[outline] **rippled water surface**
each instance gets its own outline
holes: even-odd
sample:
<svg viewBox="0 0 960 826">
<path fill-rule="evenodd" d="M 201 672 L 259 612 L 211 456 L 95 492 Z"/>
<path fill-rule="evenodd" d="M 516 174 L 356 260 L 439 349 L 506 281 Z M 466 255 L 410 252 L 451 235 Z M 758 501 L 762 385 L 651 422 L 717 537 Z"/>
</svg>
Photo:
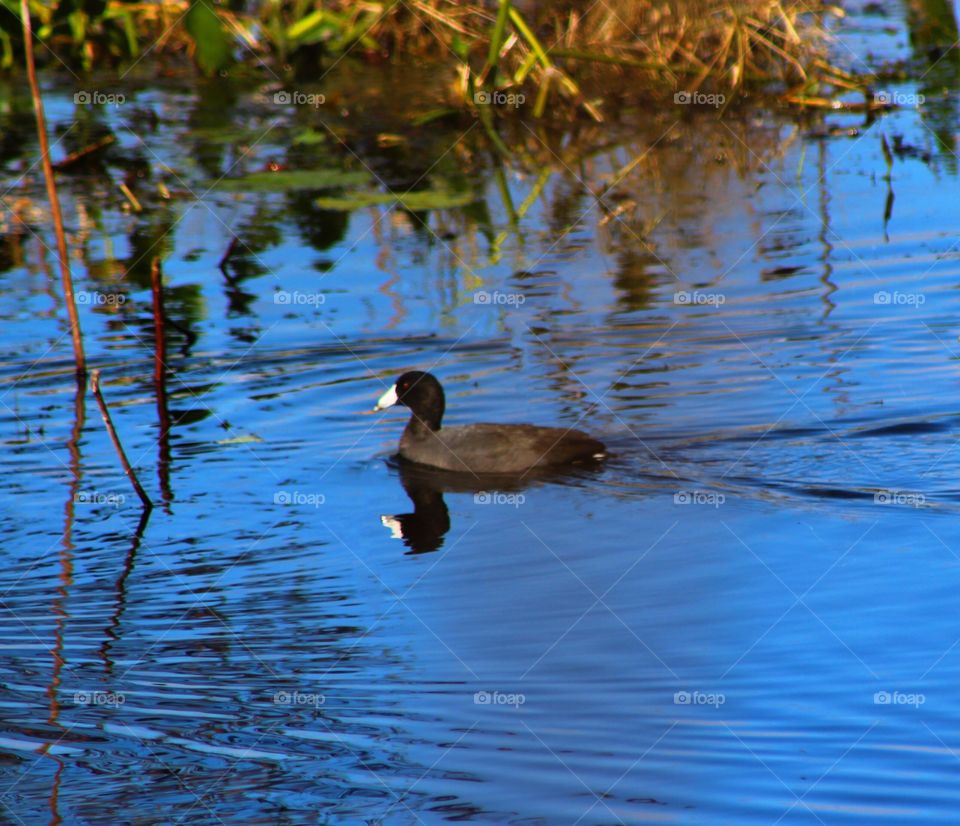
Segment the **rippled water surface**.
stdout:
<svg viewBox="0 0 960 826">
<path fill-rule="evenodd" d="M 108 125 L 118 140 L 103 162 L 61 174 L 86 346 L 129 456 L 158 506 L 144 523 L 88 391 L 79 394 L 34 151 L 7 154 L 0 283 L 0 388 L 2 585 L 0 795 L 5 823 L 430 823 L 452 820 L 527 823 L 944 823 L 956 818 L 960 737 L 959 490 L 957 163 L 942 131 L 956 133 L 956 93 L 869 120 L 841 113 L 798 123 L 734 114 L 721 123 L 669 111 L 623 130 L 586 167 L 559 161 L 543 179 L 508 168 L 500 176 L 460 173 L 472 125 L 423 137 L 423 146 L 381 149 L 381 168 L 347 126 L 343 145 L 320 113 L 278 113 L 253 92 L 225 96 L 146 86 L 91 119 L 55 88 L 47 105 L 61 156 Z M 448 421 L 525 421 L 589 429 L 613 452 L 602 468 L 490 485 L 403 468 L 393 460 L 404 412 L 369 413 L 385 386 L 410 367 L 435 371 L 448 391 Z M 394 203 L 344 210 L 332 202 L 355 184 L 257 187 L 242 177 L 275 161 L 381 179 L 395 192 L 429 185 L 473 194 L 464 206 L 408 212 Z M 162 257 L 167 371 L 157 384 L 150 260 Z M 642 153 L 619 198 L 599 204 L 592 191 Z M 137 214 L 117 187 L 127 179 L 144 200 Z M 896 151 L 888 171 L 880 136 Z"/>
</svg>

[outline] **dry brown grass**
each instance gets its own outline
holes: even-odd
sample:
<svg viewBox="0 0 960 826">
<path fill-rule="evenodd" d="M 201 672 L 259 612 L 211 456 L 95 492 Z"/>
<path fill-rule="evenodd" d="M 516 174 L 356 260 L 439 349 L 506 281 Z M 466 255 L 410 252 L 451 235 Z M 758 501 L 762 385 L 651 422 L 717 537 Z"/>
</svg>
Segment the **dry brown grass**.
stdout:
<svg viewBox="0 0 960 826">
<path fill-rule="evenodd" d="M 826 63 L 829 37 L 822 21 L 832 11 L 819 0 L 642 0 L 532 4 L 492 4 L 431 0 L 356 4 L 345 1 L 333 4 L 356 19 L 362 11 L 376 11 L 376 20 L 366 33 L 389 54 L 402 53 L 443 60 L 451 57 L 460 63 L 458 94 L 469 102 L 476 89 L 523 90 L 536 101 L 536 114 L 542 114 L 548 101 L 565 100 L 601 119 L 600 96 L 611 102 L 623 97 L 657 99 L 681 89 L 737 92 L 747 87 L 794 86 L 830 69 Z"/>
<path fill-rule="evenodd" d="M 659 99 L 678 91 L 710 90 L 729 94 L 747 88 L 797 86 L 828 72 L 828 35 L 823 22 L 835 9 L 817 0 L 560 0 L 553 3 L 440 0 L 280 0 L 239 12 L 211 4 L 220 31 L 204 35 L 244 46 L 235 53 L 251 56 L 251 63 L 271 59 L 282 68 L 297 54 L 308 54 L 307 67 L 326 59 L 316 55 L 414 59 L 436 62 L 437 72 L 449 72 L 456 102 L 472 104 L 478 91 L 511 91 L 524 94 L 536 115 L 582 111 L 601 121 L 604 103 L 616 105 L 621 99 Z M 89 66 L 110 58 L 123 43 L 131 56 L 187 51 L 201 58 L 204 42 L 193 41 L 183 25 L 188 0 L 167 0 L 159 4 L 110 0 L 102 17 L 86 29 L 89 40 L 79 46 Z M 39 3 L 34 10 L 42 22 L 50 17 L 49 8 Z M 52 41 L 69 36 L 61 28 Z"/>
</svg>

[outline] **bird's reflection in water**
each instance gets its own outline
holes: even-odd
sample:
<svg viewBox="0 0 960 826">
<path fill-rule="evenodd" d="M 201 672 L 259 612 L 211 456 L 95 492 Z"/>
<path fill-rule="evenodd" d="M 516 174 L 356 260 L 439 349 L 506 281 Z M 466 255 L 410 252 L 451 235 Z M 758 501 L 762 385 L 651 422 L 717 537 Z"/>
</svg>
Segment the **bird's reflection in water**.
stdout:
<svg viewBox="0 0 960 826">
<path fill-rule="evenodd" d="M 381 516 L 380 521 L 389 529 L 393 539 L 402 539 L 411 552 L 417 554 L 437 550 L 443 543 L 443 538 L 450 529 L 450 513 L 443 499 L 444 488 L 438 472 L 420 468 L 398 459 L 396 461 L 400 471 L 400 482 L 413 504 L 413 513 L 401 513 Z"/>
<path fill-rule="evenodd" d="M 442 547 L 445 537 L 451 526 L 449 511 L 444 499 L 444 493 L 469 493 L 474 495 L 494 491 L 505 493 L 515 493 L 537 483 L 582 477 L 586 473 L 595 472 L 603 463 L 576 466 L 575 476 L 557 469 L 532 471 L 525 475 L 504 475 L 460 473 L 435 469 L 406 461 L 397 456 L 389 460 L 390 465 L 398 470 L 401 483 L 413 505 L 413 513 L 380 516 L 382 524 L 390 530 L 393 538 L 401 539 L 412 554 L 435 551 Z"/>
</svg>

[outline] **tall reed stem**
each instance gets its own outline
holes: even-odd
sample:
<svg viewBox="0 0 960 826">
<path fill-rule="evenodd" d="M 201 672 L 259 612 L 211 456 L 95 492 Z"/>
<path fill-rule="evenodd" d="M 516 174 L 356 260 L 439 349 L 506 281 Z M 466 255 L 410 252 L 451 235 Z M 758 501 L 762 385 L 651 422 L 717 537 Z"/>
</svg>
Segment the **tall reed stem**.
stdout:
<svg viewBox="0 0 960 826">
<path fill-rule="evenodd" d="M 24 39 L 25 61 L 34 108 L 44 176 L 55 230 L 61 278 L 70 324 L 77 374 L 83 377 L 86 373 L 86 361 L 78 313 L 76 305 L 61 211 L 54 175 L 54 171 L 50 156 L 44 109 L 36 74 L 33 47 L 33 37 L 28 4 L 28 0 L 21 0 L 20 4 Z"/>
</svg>

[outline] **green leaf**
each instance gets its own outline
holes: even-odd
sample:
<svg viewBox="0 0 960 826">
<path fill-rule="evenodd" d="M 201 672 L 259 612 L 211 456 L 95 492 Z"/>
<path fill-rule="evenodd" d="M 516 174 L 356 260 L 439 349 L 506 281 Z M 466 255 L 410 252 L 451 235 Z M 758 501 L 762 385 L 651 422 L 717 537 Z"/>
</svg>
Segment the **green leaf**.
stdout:
<svg viewBox="0 0 960 826">
<path fill-rule="evenodd" d="M 469 56 L 470 46 L 469 42 L 463 39 L 455 32 L 452 36 L 450 46 L 451 51 L 463 62 L 467 62 Z"/>
<path fill-rule="evenodd" d="M 397 204 L 412 212 L 463 207 L 475 202 L 478 197 L 472 192 L 453 192 L 446 189 L 436 189 L 394 194 L 368 191 L 346 193 L 339 196 L 326 196 L 318 198 L 314 202 L 319 208 L 335 211 L 352 211 L 372 206 Z"/>
<path fill-rule="evenodd" d="M 325 22 L 325 14 L 323 10 L 317 10 L 287 27 L 286 36 L 290 41 L 296 41 L 309 34 L 313 29 L 318 28 Z"/>
<path fill-rule="evenodd" d="M 273 172 L 267 171 L 255 172 L 240 178 L 223 179 L 212 185 L 215 190 L 233 192 L 280 192 L 301 189 L 325 189 L 351 187 L 369 183 L 370 177 L 367 173 L 338 170 L 285 170 Z"/>
<path fill-rule="evenodd" d="M 423 126 L 441 119 L 452 116 L 459 116 L 460 110 L 448 107 L 444 108 L 434 109 L 411 118 L 411 125 L 416 127 Z"/>
<path fill-rule="evenodd" d="M 196 62 L 205 74 L 211 75 L 228 65 L 231 59 L 231 51 L 232 43 L 219 17 L 208 0 L 195 0 L 184 18 L 184 27 L 194 42 Z"/>
<path fill-rule="evenodd" d="M 327 134 L 311 128 L 306 128 L 292 136 L 291 143 L 298 146 L 312 146 L 327 143 Z"/>
<path fill-rule="evenodd" d="M 499 61 L 499 52 L 504 39 L 505 30 L 508 17 L 511 11 L 511 5 L 510 0 L 500 0 L 498 11 L 490 41 L 486 66 L 484 72 L 488 69 L 497 65 Z"/>
</svg>

